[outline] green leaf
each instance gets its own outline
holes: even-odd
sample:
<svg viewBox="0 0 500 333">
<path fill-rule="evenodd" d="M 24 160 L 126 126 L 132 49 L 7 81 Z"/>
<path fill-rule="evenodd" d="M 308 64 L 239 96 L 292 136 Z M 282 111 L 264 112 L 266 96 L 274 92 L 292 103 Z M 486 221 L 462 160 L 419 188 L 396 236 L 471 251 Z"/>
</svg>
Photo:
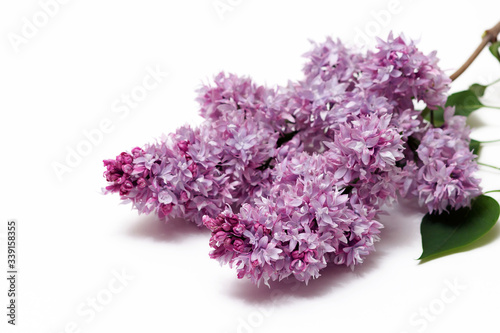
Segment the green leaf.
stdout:
<svg viewBox="0 0 500 333">
<path fill-rule="evenodd" d="M 476 155 L 479 155 L 480 150 L 481 146 L 480 145 L 480 141 L 479 141 L 472 139 L 471 140 L 469 146 L 470 150 Z"/>
<path fill-rule="evenodd" d="M 444 109 L 441 107 L 439 107 L 435 110 L 433 110 L 434 124 L 435 127 L 439 127 L 443 125 L 444 123 Z M 430 114 L 431 110 L 426 107 L 422 112 L 423 115 L 424 113 L 424 119 L 425 119 L 430 122 L 431 119 Z"/>
<path fill-rule="evenodd" d="M 464 90 L 466 91 L 461 91 L 453 94 L 449 96 L 445 106 L 455 106 L 455 114 L 457 115 L 468 116 L 474 111 L 484 106 L 479 100 L 474 92 L 470 90 Z"/>
<path fill-rule="evenodd" d="M 469 88 L 469 90 L 473 92 L 477 97 L 481 97 L 484 95 L 485 91 L 488 86 L 482 85 L 475 83 L 476 84 L 472 84 Z"/>
<path fill-rule="evenodd" d="M 481 195 L 473 200 L 472 208 L 461 208 L 457 210 L 453 210 L 448 213 L 444 212 L 440 214 L 426 214 L 423 219 L 421 225 L 421 229 L 423 252 L 419 259 L 423 259 L 457 249 L 470 243 L 478 239 L 485 234 L 492 228 L 499 218 L 500 210 L 498 202 L 489 196 Z"/>
<path fill-rule="evenodd" d="M 490 52 L 500 61 L 500 55 L 499 51 L 500 47 L 500 41 L 498 41 L 496 42 L 491 44 L 489 48 Z"/>
</svg>

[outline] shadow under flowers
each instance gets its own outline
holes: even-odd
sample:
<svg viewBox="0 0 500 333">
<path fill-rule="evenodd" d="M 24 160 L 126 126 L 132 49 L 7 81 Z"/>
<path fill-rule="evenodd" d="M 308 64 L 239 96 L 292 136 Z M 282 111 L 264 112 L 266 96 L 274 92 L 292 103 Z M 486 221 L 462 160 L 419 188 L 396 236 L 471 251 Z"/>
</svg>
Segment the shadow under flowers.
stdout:
<svg viewBox="0 0 500 333">
<path fill-rule="evenodd" d="M 376 251 L 367 256 L 363 264 L 356 266 L 354 270 L 342 265 L 330 264 L 320 272 L 321 276 L 317 279 L 309 280 L 308 286 L 292 277 L 279 281 L 270 281 L 270 288 L 264 285 L 257 287 L 249 279 L 235 280 L 227 289 L 229 295 L 254 305 L 274 303 L 276 295 L 287 298 L 315 298 L 333 292 L 337 289 L 345 287 L 359 279 L 367 276 L 381 267 L 385 258 L 397 249 L 404 247 L 415 248 L 416 257 L 409 257 L 408 260 L 413 260 L 418 257 L 420 240 L 419 226 L 421 218 L 425 215 L 425 210 L 418 206 L 414 200 L 408 200 L 400 199 L 400 203 L 388 208 L 388 215 L 382 215 L 379 219 L 384 225 L 380 236 L 381 240 L 375 244 Z"/>
<path fill-rule="evenodd" d="M 377 270 L 383 265 L 386 257 L 399 250 L 408 249 L 415 255 L 409 255 L 408 260 L 414 261 L 415 265 L 423 263 L 416 260 L 421 252 L 420 221 L 426 212 L 424 208 L 419 207 L 414 200 L 399 199 L 399 203 L 387 209 L 389 215 L 381 215 L 379 219 L 384 226 L 380 236 L 381 240 L 375 244 L 376 251 L 367 256 L 364 263 L 352 270 L 348 267 L 331 264 L 321 271 L 321 275 L 318 279 L 310 280 L 308 286 L 292 277 L 279 281 L 270 281 L 270 288 L 264 285 L 257 287 L 248 279 L 237 280 L 234 270 L 234 279 L 223 289 L 230 297 L 237 298 L 254 305 L 264 304 L 270 304 L 276 301 L 276 297 L 289 299 L 298 298 L 316 298 L 333 292 L 339 288 L 347 287 Z M 209 230 L 203 227 L 197 227 L 194 223 L 181 219 L 176 219 L 165 222 L 160 220 L 154 215 L 136 218 L 131 226 L 125 231 L 128 235 L 141 238 L 149 238 L 155 241 L 165 242 L 180 243 L 187 239 L 195 237 L 207 243 L 211 234 Z M 490 243 L 500 237 L 500 226 L 496 225 L 490 232 L 479 240 L 461 249 L 456 252 L 464 252 Z"/>
<path fill-rule="evenodd" d="M 374 253 L 372 258 L 353 270 L 345 266 L 330 264 L 321 271 L 321 275 L 318 279 L 310 280 L 308 284 L 299 281 L 292 277 L 287 278 L 281 281 L 269 281 L 270 288 L 264 285 L 258 287 L 249 280 L 238 280 L 233 282 L 227 290 L 230 296 L 241 299 L 253 305 L 261 305 L 274 303 L 279 298 L 312 298 L 319 297 L 328 293 L 337 288 L 345 287 L 354 280 L 364 276 L 374 270 L 379 266 L 380 261 L 376 257 Z"/>
<path fill-rule="evenodd" d="M 199 227 L 192 222 L 179 218 L 166 221 L 161 221 L 156 215 L 149 215 L 147 216 L 139 217 L 126 231 L 127 235 L 140 238 L 149 238 L 156 241 L 162 241 L 166 242 L 179 243 L 189 238 L 194 237 L 202 236 L 207 242 L 210 237 L 210 231 L 204 227 Z"/>
</svg>

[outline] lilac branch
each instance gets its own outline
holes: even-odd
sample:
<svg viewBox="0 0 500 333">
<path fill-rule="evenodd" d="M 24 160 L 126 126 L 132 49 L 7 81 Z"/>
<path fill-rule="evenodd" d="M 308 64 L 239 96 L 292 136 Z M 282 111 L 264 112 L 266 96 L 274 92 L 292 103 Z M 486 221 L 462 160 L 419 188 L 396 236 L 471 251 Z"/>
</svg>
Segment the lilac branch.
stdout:
<svg viewBox="0 0 500 333">
<path fill-rule="evenodd" d="M 453 81 L 459 77 L 472 63 L 480 53 L 489 43 L 493 43 L 497 41 L 497 37 L 500 33 L 500 22 L 498 22 L 493 28 L 486 30 L 484 34 L 481 42 L 477 48 L 462 66 L 454 73 L 450 77 L 452 81 Z"/>
</svg>

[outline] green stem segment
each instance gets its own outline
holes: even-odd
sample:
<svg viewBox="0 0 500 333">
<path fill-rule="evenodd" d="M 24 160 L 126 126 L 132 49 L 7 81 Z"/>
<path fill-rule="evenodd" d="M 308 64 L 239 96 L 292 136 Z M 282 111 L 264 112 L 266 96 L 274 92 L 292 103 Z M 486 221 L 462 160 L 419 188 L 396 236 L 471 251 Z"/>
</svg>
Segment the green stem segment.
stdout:
<svg viewBox="0 0 500 333">
<path fill-rule="evenodd" d="M 481 144 L 493 143 L 500 142 L 500 139 L 496 140 L 483 141 L 475 140 Z"/>
<path fill-rule="evenodd" d="M 480 165 L 488 167 L 495 169 L 500 170 L 500 167 L 498 167 L 487 164 L 481 162 L 477 162 L 478 165 Z"/>
<path fill-rule="evenodd" d="M 500 78 L 486 85 L 486 87 L 492 86 L 493 85 L 499 82 L 500 82 Z"/>
</svg>

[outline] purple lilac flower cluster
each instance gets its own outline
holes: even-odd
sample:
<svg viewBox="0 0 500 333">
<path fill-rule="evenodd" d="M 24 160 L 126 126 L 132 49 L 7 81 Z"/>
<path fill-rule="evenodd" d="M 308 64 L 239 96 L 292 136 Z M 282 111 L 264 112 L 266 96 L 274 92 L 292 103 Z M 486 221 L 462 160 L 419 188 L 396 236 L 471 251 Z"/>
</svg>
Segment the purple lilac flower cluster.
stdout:
<svg viewBox="0 0 500 333">
<path fill-rule="evenodd" d="M 351 267 L 362 262 L 364 256 L 374 250 L 373 244 L 377 240 L 382 225 L 374 219 L 377 213 L 374 207 L 363 204 L 358 196 L 345 193 L 347 187 L 346 183 L 335 175 L 335 169 L 326 155 L 304 153 L 287 157 L 273 168 L 273 184 L 266 196 L 256 198 L 252 204 L 246 203 L 242 205 L 238 214 L 234 214 L 230 207 L 214 218 L 205 215 L 204 224 L 213 232 L 209 243 L 214 249 L 209 256 L 237 268 L 239 278 L 246 276 L 258 284 L 262 281 L 267 284 L 269 280 L 282 279 L 292 275 L 297 279 L 304 282 L 319 276 L 319 271 L 329 263 L 344 264 Z"/>
<path fill-rule="evenodd" d="M 135 148 L 132 156 L 125 152 L 117 156 L 116 160 L 104 160 L 107 169 L 105 176 L 110 185 L 106 187 L 106 192 L 119 192 L 122 199 L 133 204 L 140 213 L 155 213 L 161 218 L 173 218 L 180 217 L 192 221 L 201 226 L 204 214 L 212 215 L 220 213 L 228 204 L 238 206 L 254 197 L 261 195 L 265 187 L 270 185 L 270 171 L 276 157 L 291 154 L 302 150 L 300 142 L 296 139 L 286 137 L 279 125 L 284 124 L 275 105 L 277 97 L 275 91 L 253 84 L 250 79 L 221 74 L 215 78 L 216 87 L 203 87 L 200 91 L 201 114 L 207 119 L 202 125 L 195 129 L 185 125 L 154 144 L 148 145 L 143 149 Z M 128 164 L 122 163 L 125 155 Z"/>
<path fill-rule="evenodd" d="M 438 67 L 435 53 L 425 55 L 402 36 L 394 38 L 391 33 L 387 41 L 379 40 L 377 50 L 362 53 L 329 38 L 307 53 L 303 79 L 273 89 L 253 83 L 251 79 L 222 73 L 215 77 L 213 85 L 205 85 L 199 91 L 200 114 L 205 120 L 197 129 L 186 126 L 154 143 L 105 161 L 107 185 L 105 192 L 118 192 L 122 199 L 132 203 L 140 213 L 155 213 L 161 218 L 181 217 L 212 230 L 210 257 L 236 268 L 239 278 L 247 277 L 257 284 L 291 276 L 305 282 L 320 275 L 320 271 L 330 263 L 354 267 L 373 251 L 382 226 L 377 220 L 379 214 L 400 195 L 415 198 L 432 213 L 469 206 L 472 199 L 480 194 L 479 180 L 472 175 L 477 169 L 475 157 L 469 148 L 469 130 L 463 117 L 454 115 L 454 109 L 445 107 L 450 80 Z M 422 101 L 431 110 L 445 108 L 445 124 L 434 128 L 413 105 Z"/>
<path fill-rule="evenodd" d="M 475 161 L 476 157 L 469 148 L 470 140 L 469 135 L 471 130 L 465 125 L 466 117 L 454 115 L 454 108 L 448 107 L 444 111 L 445 124 L 440 128 L 429 128 L 423 136 L 417 150 L 418 160 L 408 162 L 403 171 L 406 175 L 402 194 L 410 194 L 418 197 L 420 205 L 425 205 L 428 209 L 429 213 L 446 211 L 450 208 L 458 209 L 458 208 L 470 206 L 471 200 L 481 194 L 481 190 L 479 186 L 480 180 L 472 175 L 478 168 Z"/>
</svg>

